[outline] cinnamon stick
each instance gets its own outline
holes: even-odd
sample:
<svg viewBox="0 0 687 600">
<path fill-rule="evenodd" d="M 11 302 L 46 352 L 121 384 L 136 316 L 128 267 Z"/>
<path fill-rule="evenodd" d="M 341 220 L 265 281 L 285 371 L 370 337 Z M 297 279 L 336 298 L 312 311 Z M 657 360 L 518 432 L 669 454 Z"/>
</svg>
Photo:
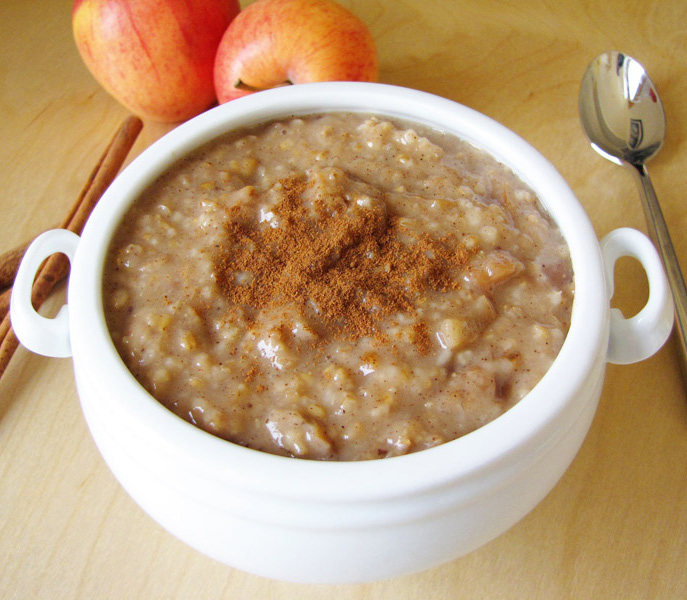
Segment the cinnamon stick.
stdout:
<svg viewBox="0 0 687 600">
<path fill-rule="evenodd" d="M 18 341 L 11 327 L 9 314 L 8 312 L 0 323 L 0 379 L 18 346 Z"/>
<path fill-rule="evenodd" d="M 76 201 L 72 206 L 62 222 L 61 227 L 80 234 L 89 216 L 97 202 L 115 178 L 142 128 L 142 122 L 139 118 L 131 116 L 124 121 L 107 147 L 90 175 Z M 39 270 L 32 289 L 32 301 L 37 310 L 58 282 L 69 272 L 69 260 L 62 254 L 55 254 L 48 258 Z M 2 376 L 18 345 L 18 341 L 11 327 L 10 314 L 5 314 L 0 323 L 0 377 Z"/>
<path fill-rule="evenodd" d="M 19 264 L 29 244 L 28 242 L 8 251 L 1 255 L 0 256 L 0 290 L 4 290 L 7 288 L 12 286 Z"/>
<path fill-rule="evenodd" d="M 11 294 L 11 288 L 9 288 L 0 293 L 0 323 L 4 318 L 8 314 Z"/>
</svg>

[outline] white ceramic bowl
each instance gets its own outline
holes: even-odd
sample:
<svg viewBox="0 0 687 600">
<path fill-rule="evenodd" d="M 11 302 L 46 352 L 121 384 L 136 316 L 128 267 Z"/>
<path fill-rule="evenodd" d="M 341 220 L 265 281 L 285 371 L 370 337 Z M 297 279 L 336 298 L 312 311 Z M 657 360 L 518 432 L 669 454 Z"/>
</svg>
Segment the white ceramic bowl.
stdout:
<svg viewBox="0 0 687 600">
<path fill-rule="evenodd" d="M 672 304 L 659 258 L 648 240 L 635 230 L 619 229 L 599 243 L 581 206 L 556 170 L 522 139 L 485 116 L 450 101 L 416 91 L 377 84 L 329 83 L 294 86 L 263 92 L 218 107 L 182 125 L 146 150 L 118 177 L 98 205 L 80 238 L 58 229 L 39 237 L 28 251 L 17 277 L 10 312 L 17 336 L 31 350 L 53 356 L 72 356 L 79 396 L 89 428 L 108 466 L 137 503 L 167 530 L 201 552 L 234 567 L 273 578 L 304 582 L 359 582 L 391 577 L 431 567 L 469 552 L 507 530 L 533 508 L 555 485 L 577 453 L 595 413 L 607 362 L 633 363 L 655 353 L 669 335 L 673 320 Z M 285 458 L 243 448 L 210 435 L 180 419 L 154 400 L 132 377 L 117 354 L 105 325 L 101 295 L 101 280 L 107 245 L 124 212 L 146 185 L 176 159 L 198 145 L 230 129 L 278 117 L 331 110 L 372 112 L 419 122 L 454 133 L 484 149 L 511 168 L 536 191 L 560 227 L 570 248 L 575 277 L 575 297 L 570 331 L 557 359 L 539 384 L 510 411 L 475 432 L 435 448 L 405 456 L 355 463 L 329 463 Z M 66 253 L 72 262 L 67 305 L 55 319 L 43 319 L 29 306 L 31 280 L 43 258 L 57 251 Z M 645 268 L 651 288 L 648 303 L 638 316 L 628 320 L 609 308 L 615 259 L 627 255 L 635 256 Z"/>
</svg>

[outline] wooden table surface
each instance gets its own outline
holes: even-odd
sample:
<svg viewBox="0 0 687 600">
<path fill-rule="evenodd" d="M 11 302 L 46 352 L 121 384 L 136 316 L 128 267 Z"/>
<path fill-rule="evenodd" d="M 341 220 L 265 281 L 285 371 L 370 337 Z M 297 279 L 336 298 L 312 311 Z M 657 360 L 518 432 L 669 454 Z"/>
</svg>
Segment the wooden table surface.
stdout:
<svg viewBox="0 0 687 600">
<path fill-rule="evenodd" d="M 305 586 L 272 581 L 227 568 L 184 546 L 147 517 L 115 481 L 94 446 L 80 411 L 69 359 L 47 359 L 19 348 L 0 384 L 0 598 L 250 598 L 289 599 L 514 598 L 675 599 L 687 597 L 687 400 L 676 354 L 677 346 L 672 339 L 656 356 L 633 366 L 609 366 L 598 413 L 580 453 L 555 489 L 531 514 L 502 536 L 466 557 L 423 573 L 373 584 L 345 586 Z M 682 0 L 645 1 L 447 0 L 341 0 L 367 22 L 379 46 L 380 81 L 428 91 L 463 103 L 500 121 L 538 148 L 561 171 L 587 210 L 599 237 L 622 225 L 646 231 L 638 194 L 630 173 L 600 158 L 590 149 L 577 120 L 578 83 L 588 62 L 601 51 L 618 48 L 642 62 L 649 70 L 666 106 L 668 129 L 666 144 L 649 168 L 681 261 L 687 269 L 687 4 Z M 0 252 L 59 222 L 79 192 L 96 159 L 127 113 L 94 82 L 82 63 L 71 38 L 71 0 L 1 0 L 0 5 L 0 212 Z M 641 307 L 647 294 L 644 274 L 630 258 L 618 264 L 616 304 L 629 314 Z M 146 123 L 132 157 L 171 127 Z M 53 310 L 64 298 L 63 289 L 51 301 Z"/>
</svg>

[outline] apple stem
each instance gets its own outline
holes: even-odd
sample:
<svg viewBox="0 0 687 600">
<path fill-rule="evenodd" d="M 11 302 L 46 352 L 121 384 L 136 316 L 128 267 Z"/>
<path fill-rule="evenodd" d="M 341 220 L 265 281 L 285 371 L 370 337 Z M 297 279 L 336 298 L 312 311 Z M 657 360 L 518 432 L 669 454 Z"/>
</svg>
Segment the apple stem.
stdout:
<svg viewBox="0 0 687 600">
<path fill-rule="evenodd" d="M 276 84 L 276 85 L 264 88 L 252 86 L 245 83 L 240 79 L 234 84 L 234 88 L 249 92 L 256 92 L 274 88 L 288 85 L 292 85 L 292 81 L 287 80 L 282 83 Z"/>
</svg>

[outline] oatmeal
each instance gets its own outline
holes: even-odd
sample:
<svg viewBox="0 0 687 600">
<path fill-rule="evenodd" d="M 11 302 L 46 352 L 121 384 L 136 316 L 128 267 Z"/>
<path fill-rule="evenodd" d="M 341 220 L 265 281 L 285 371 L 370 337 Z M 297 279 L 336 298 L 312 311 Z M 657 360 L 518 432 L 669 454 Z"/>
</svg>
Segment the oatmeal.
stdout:
<svg viewBox="0 0 687 600">
<path fill-rule="evenodd" d="M 220 437 L 262 451 L 303 458 L 335 460 L 365 460 L 414 452 L 455 439 L 493 420 L 514 405 L 539 381 L 558 353 L 569 326 L 573 292 L 572 269 L 565 241 L 534 195 L 513 173 L 483 152 L 451 136 L 366 115 L 340 113 L 286 119 L 220 137 L 172 166 L 142 194 L 124 218 L 109 249 L 103 287 L 105 311 L 112 338 L 129 370 L 154 397 L 179 416 Z"/>
</svg>

